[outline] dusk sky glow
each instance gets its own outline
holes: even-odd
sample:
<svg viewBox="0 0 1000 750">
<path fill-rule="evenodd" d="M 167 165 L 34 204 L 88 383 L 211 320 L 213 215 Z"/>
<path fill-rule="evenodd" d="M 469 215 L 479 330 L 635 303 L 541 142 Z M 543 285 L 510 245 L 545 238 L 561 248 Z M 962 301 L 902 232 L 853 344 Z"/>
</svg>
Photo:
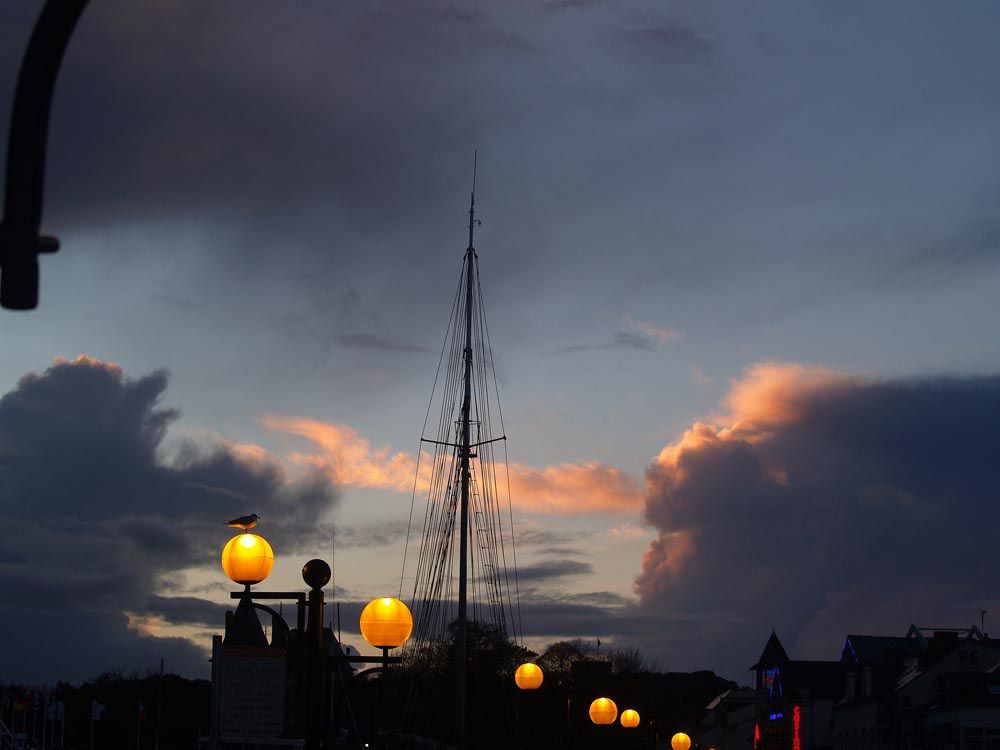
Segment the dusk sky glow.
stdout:
<svg viewBox="0 0 1000 750">
<path fill-rule="evenodd" d="M 30 639 L 41 647 L 11 656 L 9 680 L 89 679 L 107 667 L 167 663 L 182 675 L 206 676 L 210 634 L 219 630 L 231 587 L 218 565 L 228 518 L 255 511 L 277 557 L 269 586 L 298 589 L 304 560 L 330 556 L 336 524 L 335 595 L 345 603 L 344 629 L 356 646 L 359 604 L 398 591 L 421 428 L 462 262 L 473 154 L 478 148 L 477 247 L 507 433 L 524 624 L 531 647 L 574 636 L 639 647 L 666 670 L 711 669 L 740 682 L 773 626 L 794 657 L 836 659 L 845 632 L 904 633 L 911 622 L 967 627 L 1000 604 L 994 556 L 1000 413 L 1000 348 L 996 334 L 1000 247 L 999 5 L 993 2 L 774 2 L 547 0 L 336 3 L 326 0 L 106 0 L 91 3 L 68 50 L 53 107 L 44 231 L 61 237 L 61 252 L 43 258 L 40 309 L 0 313 L 0 586 L 3 641 Z M 0 3 L 0 121 L 6 126 L 20 58 L 41 3 L 36 0 Z"/>
</svg>

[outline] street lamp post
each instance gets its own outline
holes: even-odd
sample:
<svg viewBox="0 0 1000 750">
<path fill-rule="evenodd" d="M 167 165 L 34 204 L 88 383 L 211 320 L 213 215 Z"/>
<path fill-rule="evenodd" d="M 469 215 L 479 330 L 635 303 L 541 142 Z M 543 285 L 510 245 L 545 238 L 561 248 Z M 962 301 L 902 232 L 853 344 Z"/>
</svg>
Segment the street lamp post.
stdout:
<svg viewBox="0 0 1000 750">
<path fill-rule="evenodd" d="M 302 568 L 302 578 L 310 588 L 308 595 L 308 623 L 306 633 L 307 672 L 306 676 L 308 701 L 306 733 L 307 737 L 307 747 L 317 750 L 322 747 L 324 738 L 329 737 L 329 712 L 324 710 L 325 700 L 323 687 L 324 665 L 324 643 L 323 620 L 325 597 L 322 588 L 330 581 L 332 573 L 330 566 L 324 560 L 314 559 L 307 562 Z"/>
<path fill-rule="evenodd" d="M 530 662 L 526 662 L 518 667 L 514 676 L 515 683 L 519 690 L 517 696 L 515 708 L 515 726 L 514 730 L 515 740 L 515 748 L 519 748 L 520 704 L 520 692 L 539 690 L 543 682 L 544 676 L 543 670 L 537 665 Z"/>
<path fill-rule="evenodd" d="M 360 629 L 366 642 L 382 651 L 382 670 L 383 676 L 390 662 L 389 650 L 400 647 L 408 640 L 413 628 L 413 620 L 410 611 L 401 600 L 391 597 L 383 597 L 372 600 L 363 610 L 360 617 Z M 373 711 L 373 735 L 372 748 L 378 748 L 379 713 L 380 703 L 380 686 L 378 681 L 375 686 L 375 699 Z"/>
<path fill-rule="evenodd" d="M 641 720 L 639 713 L 635 710 L 630 708 L 623 711 L 618 721 L 625 730 L 634 730 L 638 728 Z M 634 736 L 637 732 L 627 731 L 630 736 L 629 747 L 634 749 L 639 747 L 638 741 Z"/>
<path fill-rule="evenodd" d="M 575 741 L 572 710 L 574 683 L 571 677 L 563 677 L 560 682 L 560 687 L 564 689 L 566 693 L 566 710 L 565 714 L 567 741 L 567 747 L 571 750 L 575 747 Z"/>
<path fill-rule="evenodd" d="M 662 728 L 662 722 L 658 719 L 652 719 L 649 724 L 650 729 L 653 741 L 653 750 L 659 750 L 660 739 Z"/>
</svg>

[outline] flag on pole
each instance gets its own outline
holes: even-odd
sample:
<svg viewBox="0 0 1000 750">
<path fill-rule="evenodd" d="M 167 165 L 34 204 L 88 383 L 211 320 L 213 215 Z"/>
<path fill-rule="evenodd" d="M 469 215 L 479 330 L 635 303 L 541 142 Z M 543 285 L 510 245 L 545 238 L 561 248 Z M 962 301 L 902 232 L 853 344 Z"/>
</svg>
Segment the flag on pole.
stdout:
<svg viewBox="0 0 1000 750">
<path fill-rule="evenodd" d="M 95 700 L 92 700 L 92 720 L 102 720 L 105 709 L 105 706 L 99 703 Z"/>
</svg>

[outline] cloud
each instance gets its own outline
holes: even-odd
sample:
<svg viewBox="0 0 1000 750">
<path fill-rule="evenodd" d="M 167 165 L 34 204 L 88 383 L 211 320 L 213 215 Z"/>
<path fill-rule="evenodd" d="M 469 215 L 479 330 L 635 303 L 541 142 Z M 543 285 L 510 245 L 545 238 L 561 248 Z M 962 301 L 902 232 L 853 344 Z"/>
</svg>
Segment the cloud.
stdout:
<svg viewBox="0 0 1000 750">
<path fill-rule="evenodd" d="M 174 596 L 168 597 L 153 595 L 146 600 L 143 610 L 145 616 L 160 618 L 173 624 L 194 625 L 210 628 L 218 629 L 220 623 L 224 622 L 225 612 L 233 607 L 195 597 L 185 596 Z"/>
<path fill-rule="evenodd" d="M 608 530 L 607 533 L 614 541 L 621 543 L 627 543 L 648 538 L 651 532 L 648 528 L 643 528 L 627 524 L 622 524 Z"/>
<path fill-rule="evenodd" d="M 555 353 L 560 354 L 589 351 L 595 351 L 621 349 L 627 349 L 650 352 L 675 341 L 681 336 L 676 330 L 665 326 L 660 326 L 647 321 L 636 320 L 626 315 L 622 320 L 622 324 L 625 330 L 620 330 L 612 334 L 607 341 L 595 344 L 577 344 L 558 349 Z"/>
<path fill-rule="evenodd" d="M 572 544 L 590 535 L 589 532 L 569 531 L 564 529 L 554 530 L 551 525 L 532 518 L 515 519 L 515 531 L 518 547 L 538 547 L 549 548 Z"/>
<path fill-rule="evenodd" d="M 642 490 L 636 480 L 618 468 L 596 462 L 566 463 L 539 469 L 516 464 L 511 466 L 511 490 L 515 507 L 527 512 L 555 514 L 630 513 L 639 508 L 642 501 Z"/>
<path fill-rule="evenodd" d="M 203 652 L 188 642 L 149 638 L 141 624 L 163 619 L 176 622 L 205 623 L 221 610 L 189 598 L 164 598 L 151 592 L 175 589 L 189 567 L 216 566 L 219 546 L 229 533 L 221 520 L 252 511 L 261 514 L 261 526 L 276 549 L 293 550 L 316 541 L 316 521 L 333 507 L 336 496 L 328 477 L 308 469 L 295 476 L 257 445 L 183 443 L 170 462 L 160 458 L 163 441 L 178 412 L 158 405 L 169 381 L 165 370 L 129 380 L 118 365 L 83 356 L 71 361 L 58 360 L 44 372 L 24 375 L 13 390 L 0 397 L 0 515 L 5 531 L 0 548 L 0 587 L 6 593 L 0 605 L 0 636 L 7 642 L 31 642 L 32 646 L 8 660 L 11 679 L 86 679 L 124 659 L 152 662 L 166 652 L 178 671 L 196 675 L 207 672 Z M 98 622 L 106 631 L 72 655 L 63 644 L 78 643 L 83 622 Z M 32 623 L 33 635 L 25 637 L 21 623 Z"/>
<path fill-rule="evenodd" d="M 720 667 L 734 675 L 753 660 L 765 634 L 774 626 L 801 657 L 833 657 L 844 632 L 901 633 L 911 621 L 967 625 L 975 619 L 979 601 L 1000 599 L 988 551 L 1000 528 L 991 511 L 997 492 L 994 455 L 1000 442 L 1000 376 L 884 380 L 799 365 L 767 363 L 750 368 L 733 386 L 725 402 L 727 413 L 695 425 L 662 450 L 648 470 L 645 518 L 659 533 L 646 552 L 635 586 L 644 611 L 684 614 L 716 630 L 719 639 L 699 638 L 693 630 L 678 628 L 672 648 L 684 647 L 688 664 Z M 738 613 L 731 622 L 719 618 L 722 608 Z"/>
<path fill-rule="evenodd" d="M 424 348 L 406 343 L 390 341 L 374 334 L 366 333 L 339 334 L 334 338 L 341 346 L 349 348 L 368 349 L 383 351 L 412 352 L 425 352 Z"/>
<path fill-rule="evenodd" d="M 296 310 L 285 315 L 282 320 L 282 329 L 287 341 L 310 358 L 314 364 L 324 364 L 331 358 L 336 348 L 345 348 L 381 352 L 416 353 L 426 352 L 424 348 L 384 334 L 383 315 L 377 307 L 365 301 L 359 291 L 352 287 L 333 292 L 328 288 L 329 280 L 303 274 L 298 280 L 300 294 L 296 302 Z"/>
<path fill-rule="evenodd" d="M 646 24 L 641 27 L 622 30 L 619 34 L 617 41 L 621 47 L 634 57 L 647 61 L 652 60 L 668 63 L 695 63 L 702 64 L 711 62 L 716 51 L 715 46 L 710 40 L 693 28 L 677 23 L 671 22 L 659 25 Z"/>
<path fill-rule="evenodd" d="M 623 323 L 626 327 L 638 331 L 650 339 L 662 345 L 665 345 L 673 342 L 680 338 L 680 334 L 676 329 L 666 326 L 658 325 L 652 322 L 634 319 L 629 316 L 625 316 Z"/>
<path fill-rule="evenodd" d="M 356 525 L 343 525 L 337 524 L 335 530 L 337 548 L 351 548 L 372 547 L 383 548 L 401 541 L 406 537 L 407 525 L 404 521 L 379 521 Z"/>
<path fill-rule="evenodd" d="M 595 462 L 580 462 L 537 468 L 516 464 L 510 465 L 510 486 L 513 506 L 525 512 L 551 514 L 631 513 L 642 507 L 642 489 L 636 480 L 618 468 Z M 306 439 L 316 450 L 312 452 L 292 454 L 292 460 L 322 471 L 338 485 L 387 490 L 406 494 L 413 490 L 417 464 L 414 454 L 373 447 L 351 427 L 298 417 L 270 416 L 260 420 L 267 427 Z M 426 492 L 431 478 L 430 458 L 426 456 L 421 460 L 417 491 Z"/>
<path fill-rule="evenodd" d="M 650 351 L 654 348 L 648 337 L 643 336 L 630 332 L 621 331 L 615 333 L 612 337 L 610 344 L 608 348 L 631 348 L 644 351 Z"/>
<path fill-rule="evenodd" d="M 655 347 L 653 341 L 647 336 L 627 331 L 617 331 L 606 342 L 595 344 L 578 344 L 569 346 L 556 350 L 556 353 L 568 353 L 620 349 L 629 349 L 641 351 L 653 351 Z"/>
<path fill-rule="evenodd" d="M 569 559 L 557 559 L 555 560 L 548 560 L 518 568 L 517 575 L 519 583 L 533 583 L 576 576 L 587 575 L 595 572 L 592 563 Z"/>
<path fill-rule="evenodd" d="M 250 12 L 237 0 L 223 0 L 207 9 L 191 2 L 146 5 L 116 0 L 89 9 L 73 42 L 61 78 L 52 131 L 52 202 L 66 220 L 99 225 L 141 216 L 205 214 L 207 205 L 223 216 L 237 210 L 258 226 L 277 211 L 285 216 L 291 235 L 296 218 L 325 202 L 324 212 L 336 220 L 376 218 L 370 210 L 380 204 L 398 219 L 434 178 L 433 170 L 420 171 L 415 153 L 437 152 L 459 127 L 477 128 L 474 117 L 447 103 L 463 95 L 458 83 L 434 74 L 476 51 L 526 49 L 518 35 L 492 22 L 484 12 L 444 2 L 374 2 L 350 9 L 311 3 L 261 3 Z M 30 16 L 16 8 L 3 10 L 0 25 L 21 31 L 0 52 L 0 59 L 12 70 L 28 36 Z M 399 139 L 398 122 L 406 122 L 406 139 Z M 389 100 L 398 119 L 385 117 Z M 427 97 L 440 101 L 440 106 L 426 107 Z M 121 65 L 123 51 L 128 50 L 129 65 Z"/>
<path fill-rule="evenodd" d="M 344 425 L 331 424 L 312 419 L 280 416 L 271 416 L 260 419 L 262 424 L 272 429 L 304 438 L 320 451 L 313 453 L 296 453 L 291 457 L 294 461 L 321 469 L 333 482 L 346 486 L 389 490 L 401 493 L 412 491 L 416 471 L 416 459 L 412 454 L 392 451 L 387 448 L 373 449 L 368 441 L 359 435 L 355 429 Z M 419 487 L 425 488 L 430 481 L 429 468 L 420 477 Z"/>
</svg>

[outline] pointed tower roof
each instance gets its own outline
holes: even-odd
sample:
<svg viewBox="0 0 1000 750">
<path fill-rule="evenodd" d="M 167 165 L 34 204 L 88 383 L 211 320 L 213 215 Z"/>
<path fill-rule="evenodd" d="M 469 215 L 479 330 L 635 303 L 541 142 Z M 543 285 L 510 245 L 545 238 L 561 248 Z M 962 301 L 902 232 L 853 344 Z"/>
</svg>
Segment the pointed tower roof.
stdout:
<svg viewBox="0 0 1000 750">
<path fill-rule="evenodd" d="M 772 629 L 772 632 L 757 663 L 750 668 L 754 670 L 767 667 L 772 667 L 787 664 L 790 660 L 776 633 Z"/>
</svg>

